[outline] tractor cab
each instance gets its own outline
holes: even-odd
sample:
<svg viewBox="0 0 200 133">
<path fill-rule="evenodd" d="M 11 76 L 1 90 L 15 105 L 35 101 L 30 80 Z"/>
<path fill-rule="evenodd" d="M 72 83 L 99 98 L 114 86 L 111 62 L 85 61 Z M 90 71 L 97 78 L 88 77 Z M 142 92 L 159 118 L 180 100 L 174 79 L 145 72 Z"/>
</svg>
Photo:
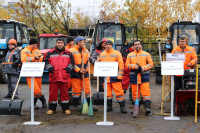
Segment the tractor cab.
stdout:
<svg viewBox="0 0 200 133">
<path fill-rule="evenodd" d="M 46 56 L 48 51 L 49 51 L 53 48 L 55 47 L 56 41 L 58 38 L 63 38 L 66 44 L 66 40 L 67 36 L 68 35 L 60 34 L 56 31 L 55 30 L 55 34 L 40 34 L 39 37 L 39 44 L 38 46 L 41 51 L 42 55 L 43 53 L 44 60 Z"/>
<path fill-rule="evenodd" d="M 39 37 L 39 48 L 40 50 L 45 49 L 50 49 L 55 47 L 56 40 L 59 38 L 63 38 L 66 44 L 66 41 L 67 35 L 61 34 L 59 34 L 55 32 L 55 34 L 40 34 Z"/>
<path fill-rule="evenodd" d="M 14 39 L 17 41 L 17 46 L 20 46 L 24 48 L 24 47 L 28 45 L 30 37 L 29 33 L 28 26 L 21 22 L 16 21 L 12 20 L 8 20 L 9 19 L 5 20 L 1 20 L 0 23 L 0 53 L 1 61 L 6 56 L 7 50 L 7 44 L 9 40 L 13 38 Z"/>
<path fill-rule="evenodd" d="M 170 39 L 169 44 L 166 45 L 166 48 L 170 53 L 174 47 L 175 48 L 178 44 L 177 41 L 178 43 L 178 38 L 184 35 L 188 37 L 189 41 L 188 42 L 189 45 L 195 48 L 196 48 L 196 53 L 199 54 L 200 52 L 200 24 L 196 22 L 186 21 L 182 21 L 178 22 L 174 22 L 169 28 L 170 34 Z"/>
<path fill-rule="evenodd" d="M 127 38 L 126 39 L 127 33 L 128 32 L 129 34 L 133 34 L 132 32 L 136 31 L 134 34 L 136 34 L 137 37 L 137 29 L 136 26 L 126 27 L 125 26 L 123 23 L 123 21 L 119 22 L 120 21 L 103 21 L 98 21 L 95 27 L 93 35 L 94 35 L 93 40 L 94 48 L 98 45 L 100 41 L 104 38 L 112 41 L 114 45 L 113 46 L 114 49 L 119 51 L 122 52 L 126 46 Z M 134 30 L 131 29 L 135 28 L 134 29 Z"/>
</svg>

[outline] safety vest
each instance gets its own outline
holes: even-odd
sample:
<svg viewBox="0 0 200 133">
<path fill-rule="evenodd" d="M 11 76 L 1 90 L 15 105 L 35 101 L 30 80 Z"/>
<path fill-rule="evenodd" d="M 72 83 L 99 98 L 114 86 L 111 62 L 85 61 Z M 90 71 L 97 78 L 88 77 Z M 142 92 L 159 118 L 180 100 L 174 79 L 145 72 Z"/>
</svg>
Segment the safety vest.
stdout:
<svg viewBox="0 0 200 133">
<path fill-rule="evenodd" d="M 137 84 L 137 74 L 135 72 L 135 65 L 138 63 L 140 66 L 145 68 L 145 71 L 141 73 L 138 74 L 138 82 L 139 84 L 147 82 L 149 82 L 149 68 L 150 70 L 153 66 L 153 62 L 151 57 L 150 54 L 142 50 L 136 51 L 138 50 L 134 50 L 134 52 L 131 52 L 127 57 L 125 66 L 130 70 L 130 83 L 133 84 Z"/>
<path fill-rule="evenodd" d="M 76 46 L 68 50 L 72 53 L 72 54 L 74 58 L 75 64 L 74 69 L 71 73 L 71 78 L 77 78 L 81 79 L 82 78 L 82 74 L 78 72 L 81 70 L 82 64 L 82 58 L 83 56 L 84 69 L 88 69 L 86 70 L 89 71 L 88 62 L 87 64 L 88 60 L 88 57 L 90 57 L 89 52 L 85 47 L 81 50 L 79 49 L 78 45 L 74 45 Z M 85 78 L 88 77 L 89 77 L 89 75 L 87 72 L 84 76 Z"/>
<path fill-rule="evenodd" d="M 183 51 L 180 47 L 181 46 L 179 46 L 175 47 L 172 51 L 172 53 L 181 54 L 185 54 L 185 55 L 184 70 L 189 69 L 191 69 L 191 67 L 186 66 L 190 63 L 191 63 L 193 67 L 194 63 L 195 65 L 197 61 L 197 56 L 193 50 L 192 47 L 188 47 L 187 45 Z"/>
<path fill-rule="evenodd" d="M 41 53 L 39 49 L 33 49 L 29 46 L 25 47 L 21 52 L 21 59 L 22 63 L 27 62 L 42 62 L 43 58 L 42 55 L 39 60 L 35 59 L 35 56 L 40 55 L 41 55 Z"/>
<path fill-rule="evenodd" d="M 123 77 L 124 69 L 124 65 L 121 53 L 119 51 L 115 50 L 113 50 L 113 47 L 111 50 L 107 50 L 103 52 L 100 54 L 100 58 L 99 61 L 104 62 L 118 62 L 118 76 L 116 77 L 110 77 L 106 78 L 109 80 L 106 82 L 110 83 L 117 82 L 121 82 L 121 81 Z"/>
</svg>

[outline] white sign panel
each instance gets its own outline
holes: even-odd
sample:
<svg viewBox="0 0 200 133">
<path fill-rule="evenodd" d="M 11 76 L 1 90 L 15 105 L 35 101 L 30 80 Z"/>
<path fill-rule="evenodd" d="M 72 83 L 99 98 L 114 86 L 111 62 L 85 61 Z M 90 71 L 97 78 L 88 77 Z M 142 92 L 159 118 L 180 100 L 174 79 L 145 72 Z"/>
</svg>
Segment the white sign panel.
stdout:
<svg viewBox="0 0 200 133">
<path fill-rule="evenodd" d="M 22 77 L 42 77 L 45 63 L 43 62 L 26 62 L 22 64 L 22 67 L 20 75 Z"/>
<path fill-rule="evenodd" d="M 173 61 L 162 61 L 161 64 L 161 75 L 184 75 L 184 62 L 182 61 L 175 61 L 177 62 Z"/>
<path fill-rule="evenodd" d="M 181 61 L 185 62 L 185 54 L 180 54 L 170 53 L 166 53 L 166 61 Z"/>
<path fill-rule="evenodd" d="M 118 76 L 118 62 L 95 62 L 94 65 L 94 76 L 104 77 L 108 76 L 112 76 L 114 77 Z"/>
<path fill-rule="evenodd" d="M 0 45 L 1 43 L 6 44 L 6 39 L 0 39 Z"/>
</svg>

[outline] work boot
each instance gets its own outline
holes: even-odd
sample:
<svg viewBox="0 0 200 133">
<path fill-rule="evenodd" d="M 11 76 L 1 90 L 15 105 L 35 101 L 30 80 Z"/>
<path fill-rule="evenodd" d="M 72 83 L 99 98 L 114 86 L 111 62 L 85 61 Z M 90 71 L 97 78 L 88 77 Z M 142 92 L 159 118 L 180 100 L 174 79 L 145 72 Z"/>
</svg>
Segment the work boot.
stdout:
<svg viewBox="0 0 200 133">
<path fill-rule="evenodd" d="M 4 98 L 11 98 L 13 97 L 9 95 L 5 95 L 7 96 L 4 96 Z"/>
<path fill-rule="evenodd" d="M 112 99 L 108 99 L 107 102 L 107 112 L 109 112 L 113 110 L 112 107 Z"/>
<path fill-rule="evenodd" d="M 71 114 L 70 110 L 66 110 L 64 113 L 67 115 Z"/>
<path fill-rule="evenodd" d="M 90 98 L 87 98 L 87 101 L 89 107 L 90 105 Z M 98 111 L 98 109 L 94 107 L 93 106 L 93 111 Z M 92 103 L 93 103 L 93 102 L 92 101 Z"/>
<path fill-rule="evenodd" d="M 48 103 L 49 105 L 49 111 L 46 113 L 49 115 L 53 114 L 54 113 L 55 113 L 57 105 L 57 103 Z"/>
<path fill-rule="evenodd" d="M 127 113 L 125 106 L 125 100 L 121 102 L 119 102 L 119 103 L 121 110 L 122 113 Z"/>
<path fill-rule="evenodd" d="M 47 113 L 47 115 L 50 115 L 56 112 L 53 111 L 51 110 L 48 110 Z"/>
<path fill-rule="evenodd" d="M 145 108 L 145 115 L 149 116 L 150 114 L 151 116 L 151 101 L 146 101 L 144 102 Z"/>
<path fill-rule="evenodd" d="M 61 102 L 61 107 L 64 113 L 67 114 L 71 114 L 70 110 L 69 109 L 69 103 L 62 103 L 62 100 Z"/>
<path fill-rule="evenodd" d="M 38 105 L 37 107 L 36 105 L 38 98 L 36 97 L 34 97 L 34 109 L 39 109 Z"/>
<path fill-rule="evenodd" d="M 42 107 L 45 108 L 47 107 L 46 100 L 43 94 L 40 98 L 39 98 L 42 103 Z"/>
</svg>

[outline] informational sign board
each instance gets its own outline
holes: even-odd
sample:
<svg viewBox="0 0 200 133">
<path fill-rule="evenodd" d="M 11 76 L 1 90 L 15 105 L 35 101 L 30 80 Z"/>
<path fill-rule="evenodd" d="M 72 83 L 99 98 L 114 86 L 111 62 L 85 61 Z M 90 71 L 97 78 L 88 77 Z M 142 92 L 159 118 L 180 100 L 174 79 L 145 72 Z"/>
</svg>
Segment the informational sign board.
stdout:
<svg viewBox="0 0 200 133">
<path fill-rule="evenodd" d="M 184 75 L 184 62 L 182 61 L 162 61 L 161 64 L 161 75 Z"/>
<path fill-rule="evenodd" d="M 170 53 L 166 53 L 166 61 L 183 61 L 184 63 L 185 59 L 185 54 L 180 54 Z"/>
<path fill-rule="evenodd" d="M 43 62 L 26 62 L 22 64 L 22 67 L 20 75 L 22 77 L 42 77 L 45 63 Z"/>
<path fill-rule="evenodd" d="M 114 77 L 118 76 L 118 62 L 95 62 L 94 65 L 94 76 L 104 77 L 108 76 L 112 76 Z"/>
</svg>

